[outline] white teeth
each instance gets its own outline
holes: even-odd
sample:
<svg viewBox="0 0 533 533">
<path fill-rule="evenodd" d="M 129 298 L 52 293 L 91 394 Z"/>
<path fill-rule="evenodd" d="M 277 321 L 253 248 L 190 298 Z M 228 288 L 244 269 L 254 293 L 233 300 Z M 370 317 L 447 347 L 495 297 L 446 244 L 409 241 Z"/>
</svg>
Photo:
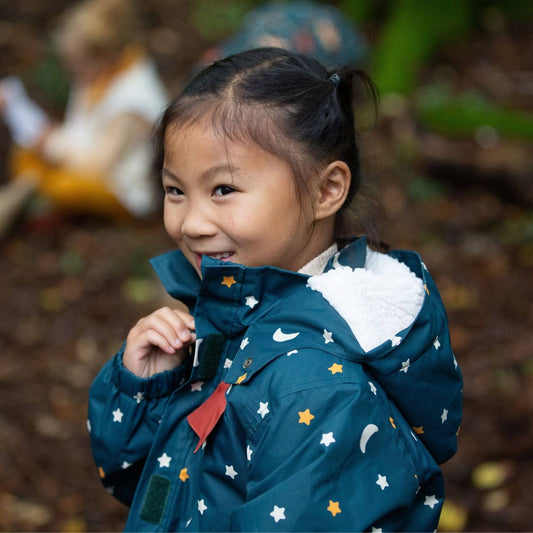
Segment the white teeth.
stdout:
<svg viewBox="0 0 533 533">
<path fill-rule="evenodd" d="M 222 259 L 227 258 L 233 255 L 233 253 L 229 252 L 226 252 L 222 253 L 214 254 L 210 257 L 212 257 L 216 259 Z"/>
</svg>

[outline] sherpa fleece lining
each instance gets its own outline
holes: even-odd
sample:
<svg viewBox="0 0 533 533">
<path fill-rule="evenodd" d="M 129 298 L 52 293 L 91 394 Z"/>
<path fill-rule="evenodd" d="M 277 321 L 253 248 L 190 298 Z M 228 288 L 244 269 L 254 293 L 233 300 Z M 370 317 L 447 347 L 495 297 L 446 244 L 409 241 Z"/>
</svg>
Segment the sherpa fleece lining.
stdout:
<svg viewBox="0 0 533 533">
<path fill-rule="evenodd" d="M 348 324 L 361 347 L 368 352 L 388 340 L 392 340 L 396 334 L 411 325 L 421 309 L 424 298 L 424 283 L 406 265 L 387 255 L 368 249 L 364 268 L 352 268 L 338 264 L 335 268 L 321 275 L 311 277 L 308 282 L 309 286 L 320 293 L 344 319 Z"/>
</svg>

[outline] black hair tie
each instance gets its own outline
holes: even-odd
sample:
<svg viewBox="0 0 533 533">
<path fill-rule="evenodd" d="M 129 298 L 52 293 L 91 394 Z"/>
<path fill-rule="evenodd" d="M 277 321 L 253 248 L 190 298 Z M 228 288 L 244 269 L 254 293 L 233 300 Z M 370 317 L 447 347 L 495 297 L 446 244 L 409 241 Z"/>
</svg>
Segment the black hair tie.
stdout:
<svg viewBox="0 0 533 533">
<path fill-rule="evenodd" d="M 338 87 L 341 81 L 339 75 L 336 73 L 335 73 L 330 76 L 329 80 L 333 82 L 336 87 Z"/>
</svg>

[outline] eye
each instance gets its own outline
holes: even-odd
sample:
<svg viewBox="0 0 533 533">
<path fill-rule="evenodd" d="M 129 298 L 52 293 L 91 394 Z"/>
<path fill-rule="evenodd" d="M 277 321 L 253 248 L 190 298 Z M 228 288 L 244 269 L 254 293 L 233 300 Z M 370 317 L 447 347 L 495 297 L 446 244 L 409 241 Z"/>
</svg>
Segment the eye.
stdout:
<svg viewBox="0 0 533 533">
<path fill-rule="evenodd" d="M 214 190 L 214 195 L 217 196 L 224 196 L 229 194 L 233 192 L 235 192 L 236 189 L 230 186 L 226 185 L 219 185 L 221 186 L 217 186 Z"/>
<path fill-rule="evenodd" d="M 171 186 L 167 186 L 166 188 L 165 186 L 165 194 L 168 196 L 178 196 L 183 195 L 183 190 L 182 192 L 179 188 Z"/>
</svg>

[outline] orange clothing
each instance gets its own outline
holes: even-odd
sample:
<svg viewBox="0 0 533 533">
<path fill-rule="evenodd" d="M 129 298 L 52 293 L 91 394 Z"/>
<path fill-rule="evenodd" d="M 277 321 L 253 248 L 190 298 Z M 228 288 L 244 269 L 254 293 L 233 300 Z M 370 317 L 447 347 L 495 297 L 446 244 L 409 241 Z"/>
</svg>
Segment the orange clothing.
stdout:
<svg viewBox="0 0 533 533">
<path fill-rule="evenodd" d="M 104 176 L 51 164 L 46 161 L 35 152 L 27 149 L 15 148 L 11 155 L 11 175 L 18 179 L 28 178 L 37 181 L 37 190 L 46 198 L 52 201 L 55 208 L 63 212 L 73 214 L 94 214 L 114 218 L 123 218 L 129 216 L 127 211 L 118 201 L 115 195 L 109 190 Z"/>
</svg>

